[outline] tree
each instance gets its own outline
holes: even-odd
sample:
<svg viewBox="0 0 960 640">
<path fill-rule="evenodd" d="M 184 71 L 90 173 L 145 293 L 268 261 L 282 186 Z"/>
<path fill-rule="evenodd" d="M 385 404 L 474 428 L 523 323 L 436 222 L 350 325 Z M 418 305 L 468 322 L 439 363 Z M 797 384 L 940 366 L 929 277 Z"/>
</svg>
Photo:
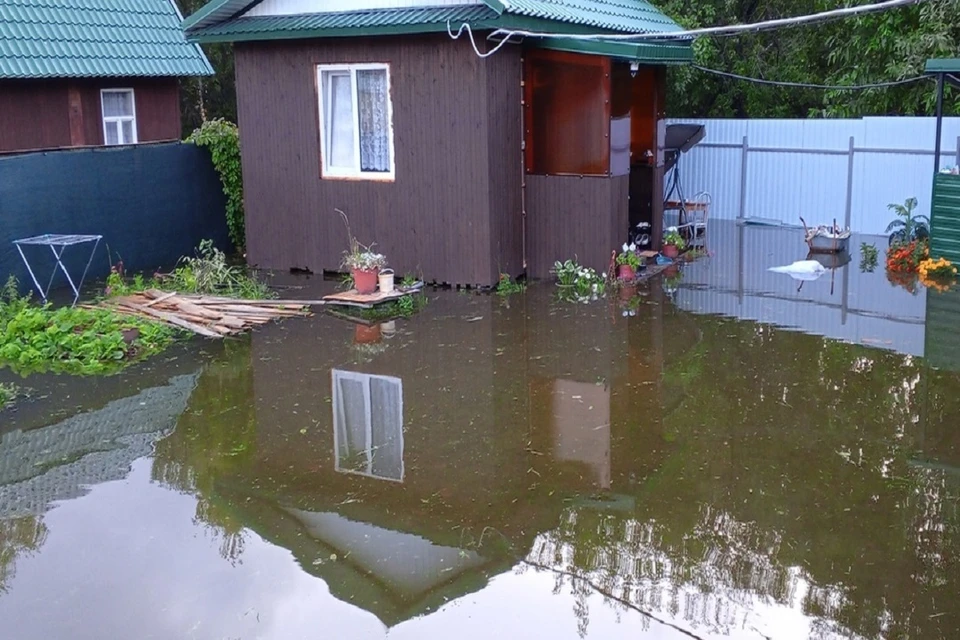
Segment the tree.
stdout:
<svg viewBox="0 0 960 640">
<path fill-rule="evenodd" d="M 237 119 L 233 45 L 229 43 L 218 43 L 201 45 L 216 74 L 210 77 L 188 78 L 181 79 L 181 106 L 183 133 L 184 137 L 197 128 L 205 121 L 222 118 L 235 123 Z M 183 15 L 189 15 L 207 3 L 207 0 L 177 0 Z"/>
<path fill-rule="evenodd" d="M 701 38 L 694 45 L 697 65 L 756 78 L 814 84 L 843 85 L 871 84 L 920 76 L 928 57 L 954 57 L 960 30 L 960 0 L 931 0 L 921 4 L 843 20 L 738 36 Z M 868 115 L 930 115 L 933 111 L 935 96 L 933 82 L 923 81 L 895 87 L 857 91 L 773 87 L 715 76 L 687 66 L 672 70 L 669 81 L 668 114 L 675 117 L 856 117 Z M 836 3 L 828 0 L 802 0 L 796 3 L 783 0 L 664 0 L 659 6 L 687 28 L 744 23 L 808 14 L 836 8 Z M 945 103 L 948 113 L 958 112 L 958 94 L 950 91 Z"/>
</svg>

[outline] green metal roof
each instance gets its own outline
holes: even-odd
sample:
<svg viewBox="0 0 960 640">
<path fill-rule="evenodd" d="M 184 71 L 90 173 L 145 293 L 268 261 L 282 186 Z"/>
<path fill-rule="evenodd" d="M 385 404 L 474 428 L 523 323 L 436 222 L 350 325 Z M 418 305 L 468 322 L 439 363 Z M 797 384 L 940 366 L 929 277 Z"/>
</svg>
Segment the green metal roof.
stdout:
<svg viewBox="0 0 960 640">
<path fill-rule="evenodd" d="M 183 35 L 179 11 L 170 0 L 0 0 L 0 78 L 105 77 L 190 76 L 213 74 L 211 66 L 197 45 L 188 43 Z"/>
<path fill-rule="evenodd" d="M 458 25 L 463 22 L 485 21 L 497 18 L 498 14 L 486 6 L 425 7 L 277 16 L 256 16 L 236 18 L 190 33 L 190 38 L 199 41 L 232 41 L 362 35 L 392 35 L 446 30 L 448 21 Z"/>
<path fill-rule="evenodd" d="M 485 0 L 474 5 L 388 9 L 380 9 L 312 14 L 311 18 L 330 20 L 329 26 L 317 27 L 315 23 L 302 23 L 307 30 L 398 26 L 411 27 L 417 24 L 432 25 L 451 20 L 469 21 L 482 18 L 449 17 L 452 12 L 487 12 L 487 21 L 499 16 L 498 27 L 526 27 L 525 17 L 546 21 L 552 26 L 552 32 L 567 32 L 571 26 L 621 33 L 667 33 L 679 31 L 680 27 L 647 0 Z M 290 21 L 274 22 L 259 21 L 243 27 L 254 17 L 238 17 L 255 4 L 257 0 L 213 0 L 185 20 L 184 27 L 191 39 L 202 41 L 217 38 L 226 40 L 228 34 L 237 33 L 251 34 L 258 29 L 266 36 L 274 26 L 278 31 L 288 32 L 292 29 Z M 276 16 L 285 19 L 294 17 L 306 20 L 307 15 L 299 16 Z"/>
<path fill-rule="evenodd" d="M 960 73 L 960 58 L 943 58 L 939 59 L 931 59 L 926 62 L 925 72 L 930 74 L 937 73 Z"/>
<path fill-rule="evenodd" d="M 542 19 L 591 27 L 625 33 L 666 33 L 682 30 L 677 24 L 653 5 L 645 0 L 502 0 L 507 14 L 533 17 Z"/>
</svg>

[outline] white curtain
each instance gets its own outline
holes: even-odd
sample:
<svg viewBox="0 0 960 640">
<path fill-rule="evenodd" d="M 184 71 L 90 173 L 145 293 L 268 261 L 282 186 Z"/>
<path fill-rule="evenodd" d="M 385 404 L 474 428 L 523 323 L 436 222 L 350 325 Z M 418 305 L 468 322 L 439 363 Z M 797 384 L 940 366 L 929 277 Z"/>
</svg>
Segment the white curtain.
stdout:
<svg viewBox="0 0 960 640">
<path fill-rule="evenodd" d="M 328 166 L 334 167 L 353 168 L 355 164 L 353 131 L 354 121 L 351 81 L 349 72 L 325 72 L 328 83 L 325 130 L 327 134 L 325 159 Z"/>
<path fill-rule="evenodd" d="M 357 78 L 359 120 L 360 130 L 360 157 L 361 171 L 390 172 L 389 143 L 388 102 L 387 76 L 384 69 L 375 70 L 358 70 L 356 74 Z"/>
</svg>

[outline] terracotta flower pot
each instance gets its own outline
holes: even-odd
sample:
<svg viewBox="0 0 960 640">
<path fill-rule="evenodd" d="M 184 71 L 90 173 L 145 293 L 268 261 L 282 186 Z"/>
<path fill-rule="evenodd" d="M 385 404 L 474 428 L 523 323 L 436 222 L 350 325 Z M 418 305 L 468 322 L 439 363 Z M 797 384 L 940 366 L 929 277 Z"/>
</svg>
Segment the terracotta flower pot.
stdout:
<svg viewBox="0 0 960 640">
<path fill-rule="evenodd" d="M 354 282 L 354 288 L 361 294 L 369 294 L 375 292 L 377 288 L 378 282 L 379 269 L 369 270 L 352 269 L 352 275 Z"/>
<path fill-rule="evenodd" d="M 665 268 L 663 272 L 665 278 L 669 278 L 674 277 L 679 274 L 679 266 L 675 265 L 670 265 Z"/>
<path fill-rule="evenodd" d="M 636 274 L 633 266 L 624 264 L 618 266 L 618 278 L 621 280 L 630 281 L 635 280 Z"/>
<path fill-rule="evenodd" d="M 357 344 L 373 344 L 379 342 L 381 339 L 381 326 L 379 324 L 371 326 L 357 325 L 356 324 L 354 342 Z"/>
<path fill-rule="evenodd" d="M 672 244 L 665 244 L 662 249 L 661 253 L 666 257 L 672 259 L 676 259 L 679 255 L 679 250 L 677 246 Z"/>
</svg>

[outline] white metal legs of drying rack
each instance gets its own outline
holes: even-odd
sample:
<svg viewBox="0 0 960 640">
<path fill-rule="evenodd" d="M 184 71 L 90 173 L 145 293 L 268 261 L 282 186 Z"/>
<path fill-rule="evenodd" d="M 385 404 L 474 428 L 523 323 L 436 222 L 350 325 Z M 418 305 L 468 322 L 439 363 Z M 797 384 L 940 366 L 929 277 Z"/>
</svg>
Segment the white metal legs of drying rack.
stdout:
<svg viewBox="0 0 960 640">
<path fill-rule="evenodd" d="M 98 235 L 68 235 L 47 234 L 13 241 L 24 263 L 33 282 L 43 301 L 47 302 L 50 289 L 58 269 L 63 272 L 74 294 L 73 305 L 77 303 L 82 285 L 102 236 Z M 49 246 L 55 260 L 55 265 L 45 289 L 41 286 L 22 248 L 22 245 Z M 79 281 L 75 283 L 62 261 L 62 257 L 67 246 L 93 243 L 88 260 Z"/>
</svg>

